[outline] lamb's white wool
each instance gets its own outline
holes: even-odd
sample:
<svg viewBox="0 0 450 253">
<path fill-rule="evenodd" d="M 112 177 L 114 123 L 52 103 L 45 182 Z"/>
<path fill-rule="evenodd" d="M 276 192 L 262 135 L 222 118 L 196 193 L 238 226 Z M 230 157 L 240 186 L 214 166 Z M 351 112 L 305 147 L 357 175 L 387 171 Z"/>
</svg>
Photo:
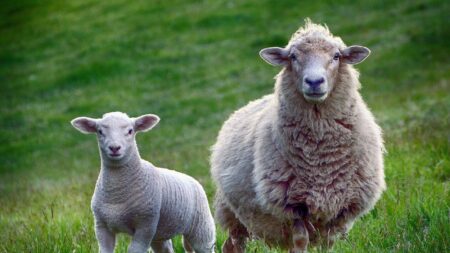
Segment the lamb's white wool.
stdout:
<svg viewBox="0 0 450 253">
<path fill-rule="evenodd" d="M 113 253 L 115 245 L 115 234 L 120 233 L 128 233 L 133 237 L 128 252 L 139 253 L 147 252 L 150 247 L 156 252 L 173 252 L 171 238 L 176 235 L 183 235 L 184 246 L 187 252 L 214 252 L 215 236 L 215 226 L 209 207 L 206 195 L 202 187 L 196 180 L 189 176 L 175 171 L 156 167 L 150 163 L 141 159 L 138 150 L 135 140 L 135 133 L 141 131 L 147 131 L 153 127 L 160 121 L 156 115 L 149 114 L 136 118 L 129 118 L 126 114 L 118 112 L 106 113 L 101 119 L 96 119 L 81 117 L 74 119 L 71 123 L 75 128 L 84 133 L 97 133 L 101 159 L 101 169 L 91 204 L 95 220 L 95 230 L 101 253 Z"/>
<path fill-rule="evenodd" d="M 293 252 L 305 252 L 308 244 L 331 246 L 337 235 L 348 233 L 355 219 L 372 209 L 385 188 L 383 165 L 383 143 L 380 129 L 358 92 L 360 85 L 357 72 L 350 64 L 360 63 L 370 52 L 367 48 L 359 46 L 346 47 L 340 38 L 333 36 L 326 27 L 306 21 L 306 25 L 295 33 L 286 48 L 268 48 L 261 51 L 262 58 L 271 64 L 284 67 L 276 78 L 275 93 L 252 102 L 235 112 L 224 124 L 212 149 L 211 166 L 212 175 L 217 185 L 216 206 L 216 217 L 222 227 L 229 230 L 229 237 L 223 247 L 223 252 L 244 252 L 246 239 L 250 236 L 259 238 L 269 244 L 288 248 Z"/>
</svg>

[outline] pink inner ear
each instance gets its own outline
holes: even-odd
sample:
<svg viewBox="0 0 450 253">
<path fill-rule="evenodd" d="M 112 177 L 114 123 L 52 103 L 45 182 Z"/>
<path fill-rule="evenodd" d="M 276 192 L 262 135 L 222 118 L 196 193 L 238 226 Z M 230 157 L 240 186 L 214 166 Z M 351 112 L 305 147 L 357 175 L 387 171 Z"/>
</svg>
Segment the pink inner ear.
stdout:
<svg viewBox="0 0 450 253">
<path fill-rule="evenodd" d="M 288 57 L 288 51 L 285 49 L 277 47 L 270 47 L 272 48 L 267 48 L 260 51 L 260 56 L 267 62 L 272 65 L 285 65 L 286 61 Z"/>
<path fill-rule="evenodd" d="M 370 53 L 370 50 L 364 47 L 360 46 L 351 46 L 343 50 L 343 59 L 345 63 L 352 64 L 356 64 L 361 62 L 366 58 L 367 58 Z"/>
<path fill-rule="evenodd" d="M 157 124 L 159 119 L 157 117 L 147 115 L 149 116 L 145 116 L 139 117 L 136 121 L 135 126 L 137 131 L 143 131 L 151 129 L 151 128 Z"/>
<path fill-rule="evenodd" d="M 79 118 L 74 121 L 73 120 L 73 125 L 78 129 L 85 132 L 90 133 L 95 132 L 97 131 L 96 127 L 96 123 L 93 119 L 85 118 Z"/>
<path fill-rule="evenodd" d="M 87 120 L 84 123 L 84 128 L 87 130 L 85 131 L 94 132 L 96 131 L 95 123 L 91 122 Z"/>
</svg>

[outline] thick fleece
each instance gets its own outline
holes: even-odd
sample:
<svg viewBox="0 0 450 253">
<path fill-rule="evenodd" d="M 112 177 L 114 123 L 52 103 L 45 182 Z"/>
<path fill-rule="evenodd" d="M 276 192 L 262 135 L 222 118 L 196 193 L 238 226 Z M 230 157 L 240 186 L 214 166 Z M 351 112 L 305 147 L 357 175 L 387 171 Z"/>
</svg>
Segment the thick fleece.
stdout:
<svg viewBox="0 0 450 253">
<path fill-rule="evenodd" d="M 275 93 L 252 102 L 232 114 L 224 124 L 212 149 L 211 172 L 218 189 L 216 197 L 216 218 L 223 228 L 229 230 L 230 239 L 224 244 L 224 252 L 242 252 L 245 248 L 245 239 L 250 236 L 260 239 L 271 245 L 276 245 L 292 250 L 296 248 L 305 249 L 305 243 L 331 245 L 337 235 L 347 233 L 355 219 L 372 209 L 385 188 L 383 165 L 383 143 L 380 129 L 358 92 L 360 85 L 357 72 L 350 64 L 340 63 L 337 70 L 333 88 L 327 98 L 322 103 L 309 103 L 298 89 L 297 80 L 292 66 L 288 65 L 276 76 Z M 303 50 L 302 46 L 310 48 L 326 48 L 331 44 L 344 51 L 345 46 L 340 38 L 332 36 L 326 27 L 309 23 L 293 35 L 288 47 L 293 45 Z M 306 240 L 296 240 L 295 235 L 306 236 Z"/>
</svg>

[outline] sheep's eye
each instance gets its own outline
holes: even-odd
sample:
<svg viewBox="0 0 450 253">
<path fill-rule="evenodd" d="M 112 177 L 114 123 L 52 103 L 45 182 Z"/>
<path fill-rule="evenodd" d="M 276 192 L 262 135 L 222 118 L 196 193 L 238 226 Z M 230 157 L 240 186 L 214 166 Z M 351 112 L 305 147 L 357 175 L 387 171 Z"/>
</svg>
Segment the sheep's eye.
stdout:
<svg viewBox="0 0 450 253">
<path fill-rule="evenodd" d="M 296 55 L 295 54 L 291 54 L 290 56 L 291 60 L 296 61 L 297 59 Z"/>
<path fill-rule="evenodd" d="M 335 56 L 334 54 L 333 60 L 338 60 L 340 58 L 340 54 L 339 53 L 335 53 Z"/>
<path fill-rule="evenodd" d="M 128 132 L 129 136 L 130 135 L 133 133 L 133 129 L 129 129 Z"/>
<path fill-rule="evenodd" d="M 101 135 L 103 135 L 103 131 L 102 130 L 98 130 L 98 133 Z"/>
</svg>

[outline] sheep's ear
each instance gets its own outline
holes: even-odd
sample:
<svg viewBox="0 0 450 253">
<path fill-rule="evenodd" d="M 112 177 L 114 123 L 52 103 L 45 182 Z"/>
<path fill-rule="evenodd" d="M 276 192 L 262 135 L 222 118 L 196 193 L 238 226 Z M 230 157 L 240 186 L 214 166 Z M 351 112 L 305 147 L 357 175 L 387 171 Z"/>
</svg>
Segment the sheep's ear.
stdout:
<svg viewBox="0 0 450 253">
<path fill-rule="evenodd" d="M 84 117 L 80 117 L 73 119 L 71 122 L 72 126 L 81 132 L 86 134 L 91 133 L 95 133 L 97 130 L 97 120 L 92 118 Z"/>
<path fill-rule="evenodd" d="M 268 63 L 274 66 L 283 66 L 287 65 L 288 61 L 288 54 L 289 54 L 288 50 L 283 48 L 277 47 L 268 47 L 270 48 L 265 48 L 260 51 L 259 54 L 262 59 L 263 59 Z"/>
<path fill-rule="evenodd" d="M 155 126 L 157 125 L 160 120 L 160 119 L 157 115 L 151 114 L 148 114 L 141 116 L 134 119 L 134 127 L 136 132 L 141 131 L 145 132 L 151 129 Z"/>
<path fill-rule="evenodd" d="M 341 52 L 342 54 L 342 62 L 349 64 L 357 64 L 361 62 L 367 58 L 370 54 L 371 51 L 367 48 L 362 46 L 358 46 L 354 45 L 356 46 L 351 46 L 346 48 Z"/>
</svg>

